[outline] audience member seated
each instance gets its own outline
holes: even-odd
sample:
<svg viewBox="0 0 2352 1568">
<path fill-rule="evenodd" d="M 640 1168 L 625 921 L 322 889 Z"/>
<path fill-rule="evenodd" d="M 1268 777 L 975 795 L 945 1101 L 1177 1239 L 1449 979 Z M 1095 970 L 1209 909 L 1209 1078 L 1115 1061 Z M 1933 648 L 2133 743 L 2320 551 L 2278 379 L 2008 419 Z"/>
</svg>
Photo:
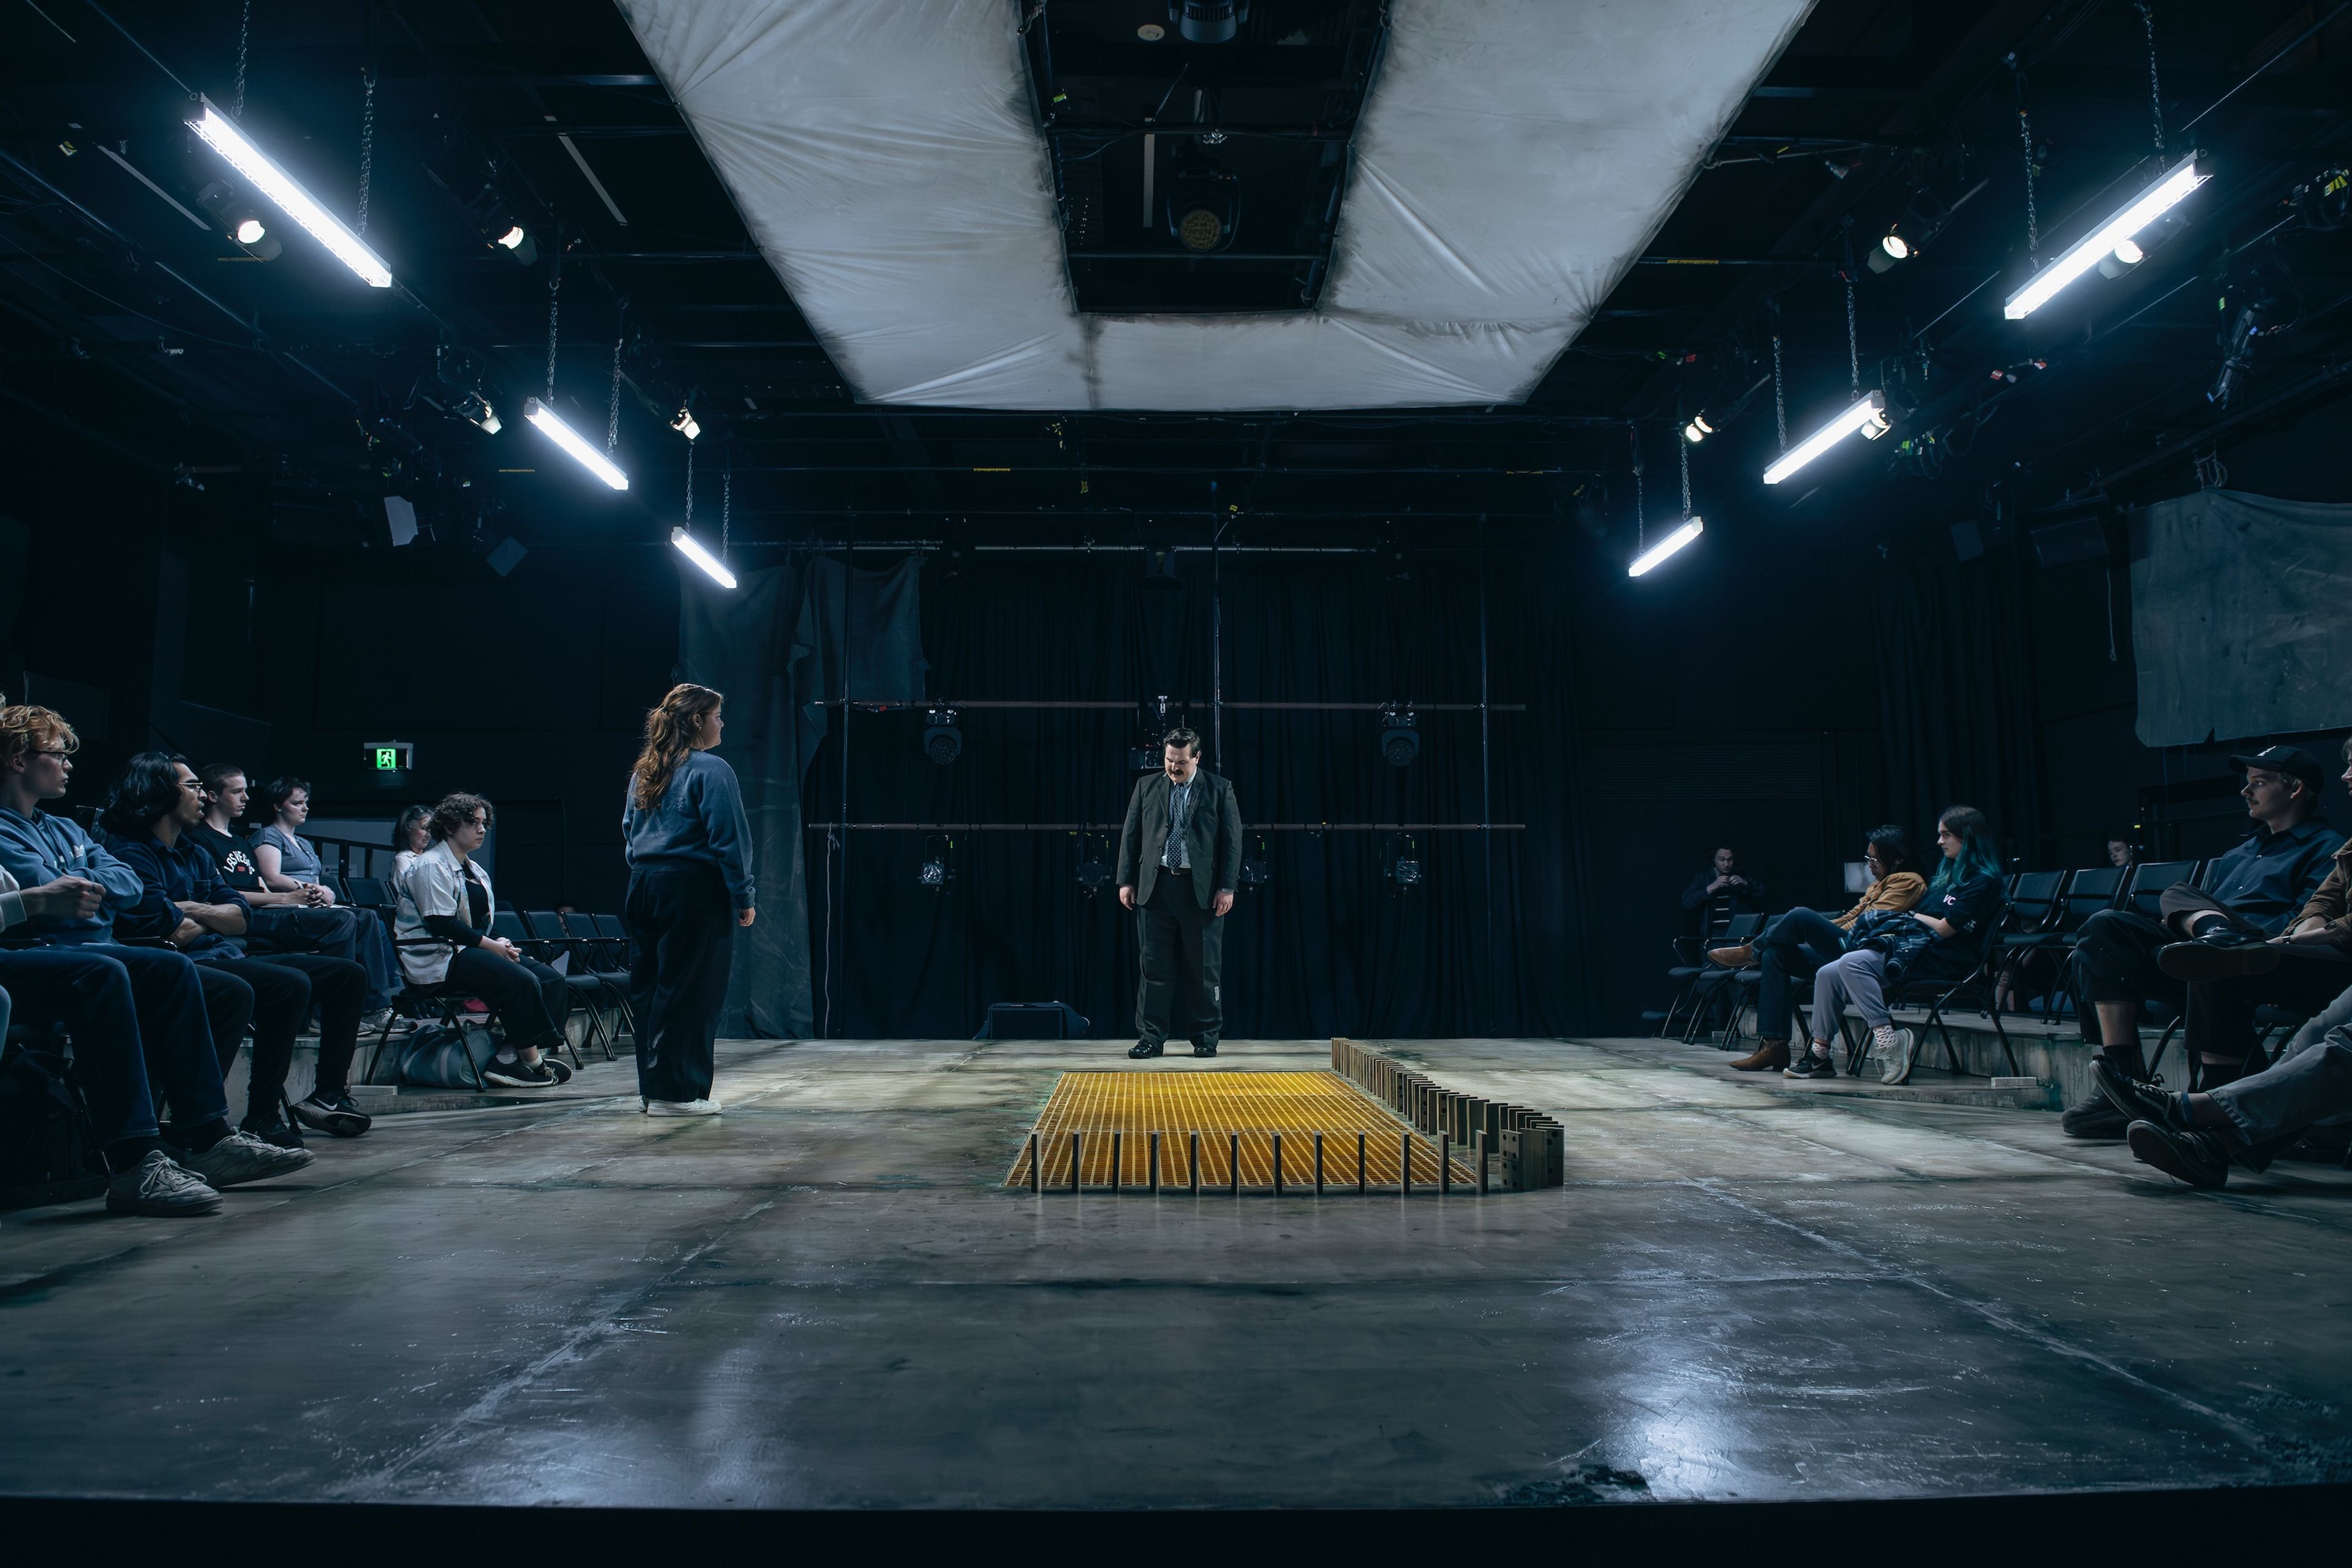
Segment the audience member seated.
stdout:
<svg viewBox="0 0 2352 1568">
<path fill-rule="evenodd" d="M 281 1147 L 299 1147 L 302 1139 L 280 1111 L 296 1037 L 315 1003 L 320 1021 L 316 1087 L 294 1110 L 297 1121 L 342 1136 L 358 1136 L 371 1122 L 350 1100 L 347 1083 L 367 986 L 365 970 L 352 961 L 318 952 L 247 952 L 243 942 L 251 913 L 244 900 L 223 880 L 214 858 L 189 836 L 205 813 L 198 778 L 183 758 L 152 751 L 133 757 L 110 797 L 102 819 L 115 854 L 140 875 L 146 899 L 117 921 L 127 933 L 160 936 L 197 962 L 207 993 L 223 996 L 240 984 L 250 994 L 236 1002 L 250 1012 L 255 1041 L 243 1131 Z"/>
<path fill-rule="evenodd" d="M 394 889 L 410 867 L 432 844 L 431 826 L 432 808 L 422 805 L 412 805 L 404 811 L 395 825 L 392 837 L 394 849 L 391 882 Z"/>
<path fill-rule="evenodd" d="M 2139 857 L 2137 847 L 2132 839 L 2122 836 L 2111 836 L 2105 841 L 2108 865 L 2113 868 L 2126 870 L 2137 863 Z"/>
<path fill-rule="evenodd" d="M 512 1088 L 550 1089 L 569 1077 L 551 1058 L 560 1042 L 559 1028 L 570 1011 L 569 990 L 562 975 L 543 963 L 526 957 L 513 943 L 489 934 L 495 900 L 490 880 L 472 857 L 480 847 L 495 816 L 490 803 L 478 795 L 456 793 L 436 805 L 429 822 L 434 846 L 418 857 L 400 881 L 396 930 L 401 964 L 411 986 L 429 994 L 446 987 L 486 1001 L 499 1020 L 504 1037 L 496 1059 L 483 1071 L 487 1081 Z"/>
<path fill-rule="evenodd" d="M 1937 843 L 1943 856 L 1920 908 L 1907 911 L 1880 910 L 1857 918 L 1846 952 L 1817 971 L 1810 1049 L 1783 1071 L 1793 1079 L 1825 1079 L 1836 1077 L 1831 1042 L 1839 1037 L 1839 1020 L 1849 1003 L 1861 1014 L 1883 1064 L 1882 1081 L 1895 1085 L 1906 1080 L 1916 1062 L 1916 1032 L 1896 1026 L 1883 996 L 1888 988 L 1912 983 L 1958 982 L 1978 966 L 1986 929 L 2001 919 L 2004 903 L 1999 853 L 1986 816 L 1972 806 L 1954 805 L 1938 818 Z"/>
<path fill-rule="evenodd" d="M 313 845 L 299 834 L 310 810 L 309 781 L 289 777 L 272 781 L 266 795 L 272 819 L 252 835 L 251 850 L 257 877 L 266 890 L 307 895 L 315 905 L 333 906 L 336 901 L 331 889 L 323 885 L 323 864 Z M 390 932 L 371 911 L 353 911 L 352 945 L 348 950 L 324 949 L 362 963 L 369 976 L 368 1025 L 378 1030 L 393 1021 L 388 1011 L 402 982 Z M 246 780 L 240 772 L 236 776 L 241 796 Z"/>
<path fill-rule="evenodd" d="M 0 708 L 0 867 L 20 890 L 49 894 L 68 884 L 74 896 L 47 898 L 46 909 L 27 910 L 19 929 L 44 944 L 8 952 L 5 971 L 20 1022 L 47 1015 L 83 1023 L 75 1039 L 78 1060 L 86 1037 L 90 1044 L 85 1094 L 110 1154 L 110 1205 L 119 1213 L 203 1212 L 204 1192 L 289 1173 L 313 1163 L 309 1151 L 280 1149 L 229 1127 L 216 1047 L 199 971 L 186 955 L 167 948 L 129 945 L 116 939 L 115 917 L 138 908 L 146 894 L 138 874 L 90 840 L 73 819 L 43 812 L 39 805 L 67 795 L 78 737 L 59 715 L 43 707 Z M 158 1154 L 153 1091 L 159 1089 L 173 1116 L 162 1165 L 150 1156 Z M 243 1034 L 244 1018 L 236 1017 L 231 1044 Z M 77 968 L 66 959 L 102 960 Z M 94 900 L 81 889 L 86 883 L 100 889 Z"/>
<path fill-rule="evenodd" d="M 1682 894 L 1682 907 L 1687 911 L 1697 911 L 1698 925 L 1696 934 L 1703 939 L 1719 934 L 1736 914 L 1761 912 L 1766 892 L 1765 884 L 1738 872 L 1736 850 L 1727 846 L 1715 850 L 1710 865 L 1695 875 Z"/>
<path fill-rule="evenodd" d="M 2196 1087 L 2213 1089 L 2247 1068 L 2256 1043 L 2256 1008 L 2265 1005 L 2305 1016 L 2320 1013 L 2352 985 L 2352 919 L 2347 919 L 2347 881 L 2352 881 L 2352 839 L 2336 847 L 2326 877 L 2281 932 L 2260 943 L 2200 941 L 2174 943 L 2158 952 L 2158 964 L 2168 976 L 2187 983 L 2182 1035 L 2197 1076 Z M 2352 740 L 2344 747 L 2347 787 L 2352 787 Z"/>
<path fill-rule="evenodd" d="M 2263 949 L 2306 908 L 2329 873 L 2345 837 L 2315 816 L 2323 774 L 2317 761 L 2296 747 L 2278 746 L 2229 761 L 2245 775 L 2241 793 L 2256 826 L 2253 834 L 2216 861 L 2207 891 L 2183 881 L 2163 890 L 2157 919 L 2128 910 L 2099 910 L 2084 923 L 2071 962 L 2071 982 L 2084 1039 L 2095 1047 L 2095 1058 L 2135 1081 L 2150 1078 L 2136 1031 L 2140 1007 L 2149 998 L 2186 1007 L 2185 977 L 2219 976 L 2208 965 L 2242 962 L 2219 955 Z M 2105 1096 L 2095 1095 L 2066 1110 L 2061 1123 L 2069 1137 L 2119 1140 L 2127 1123 Z M 2231 1032 L 2228 1018 L 2234 1002 L 2220 1000 L 2218 1035 L 2200 1022 L 2200 1043 L 2189 1048 L 2227 1056 Z M 2227 1059 L 2197 1063 L 2213 1088 L 2236 1070 Z M 2298 954 L 2298 974 L 2330 972 L 2326 961 Z M 2160 952 L 2183 942 L 2203 948 L 2159 962 Z"/>
<path fill-rule="evenodd" d="M 1907 832 L 1898 826 L 1886 824 L 1867 833 L 1864 857 L 1872 879 L 1854 907 L 1837 916 L 1809 909 L 1791 910 L 1771 921 L 1754 944 L 1709 951 L 1710 961 L 1738 970 L 1753 962 L 1759 970 L 1757 994 L 1759 1048 L 1731 1064 L 1736 1070 L 1755 1071 L 1784 1068 L 1790 1065 L 1789 1044 L 1792 1010 L 1792 982 L 1813 975 L 1820 966 L 1842 957 L 1848 934 L 1864 916 L 1877 911 L 1903 912 L 1916 907 L 1927 892 L 1927 881 L 1917 870 Z"/>
</svg>

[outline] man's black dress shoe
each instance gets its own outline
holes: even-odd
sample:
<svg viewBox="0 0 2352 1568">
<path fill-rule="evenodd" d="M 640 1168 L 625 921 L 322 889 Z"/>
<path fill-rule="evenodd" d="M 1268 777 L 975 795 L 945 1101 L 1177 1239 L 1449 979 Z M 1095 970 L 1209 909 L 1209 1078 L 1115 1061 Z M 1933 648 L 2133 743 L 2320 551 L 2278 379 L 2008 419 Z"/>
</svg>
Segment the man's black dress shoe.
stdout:
<svg viewBox="0 0 2352 1568">
<path fill-rule="evenodd" d="M 2210 982 L 2270 973 L 2280 965 L 2282 951 L 2263 939 L 2216 921 L 2196 938 L 2160 948 L 2157 955 L 2159 967 L 2168 975 L 2189 983 Z"/>
<path fill-rule="evenodd" d="M 1217 1042 L 1195 1042 L 1192 1048 L 1195 1058 L 1214 1058 L 1218 1053 Z"/>
<path fill-rule="evenodd" d="M 1132 1059 L 1143 1059 L 1160 1057 L 1163 1053 L 1162 1043 L 1150 1041 L 1140 1041 L 1127 1053 Z"/>
</svg>

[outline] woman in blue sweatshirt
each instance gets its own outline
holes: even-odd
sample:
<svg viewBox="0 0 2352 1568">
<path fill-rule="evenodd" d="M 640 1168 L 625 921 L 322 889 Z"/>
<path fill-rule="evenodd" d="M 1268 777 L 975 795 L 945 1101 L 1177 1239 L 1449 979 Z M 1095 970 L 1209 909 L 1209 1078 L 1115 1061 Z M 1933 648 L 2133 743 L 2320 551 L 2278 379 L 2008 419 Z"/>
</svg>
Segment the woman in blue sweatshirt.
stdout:
<svg viewBox="0 0 2352 1568">
<path fill-rule="evenodd" d="M 721 1107 L 711 1096 L 715 1037 L 732 966 L 732 927 L 750 927 L 756 915 L 750 833 L 736 774 L 710 752 L 720 743 L 722 694 L 700 686 L 681 682 L 646 717 L 645 746 L 631 778 L 623 823 L 629 881 L 624 915 L 633 941 L 632 984 L 641 1106 L 650 1115 L 718 1115 Z"/>
</svg>

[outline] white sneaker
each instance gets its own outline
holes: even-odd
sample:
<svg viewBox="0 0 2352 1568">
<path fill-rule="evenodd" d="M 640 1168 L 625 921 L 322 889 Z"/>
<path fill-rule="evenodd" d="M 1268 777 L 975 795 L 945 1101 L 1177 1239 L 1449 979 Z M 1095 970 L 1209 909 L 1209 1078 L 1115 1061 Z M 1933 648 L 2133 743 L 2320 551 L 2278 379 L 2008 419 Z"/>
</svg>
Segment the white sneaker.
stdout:
<svg viewBox="0 0 2352 1568">
<path fill-rule="evenodd" d="M 108 1213 L 167 1217 L 207 1215 L 216 1212 L 223 1203 L 218 1192 L 159 1150 L 150 1151 L 137 1167 L 110 1176 L 105 1205 Z"/>
<path fill-rule="evenodd" d="M 642 1113 L 655 1117 L 718 1117 L 723 1112 L 721 1103 L 712 1099 L 700 1099 L 689 1101 L 641 1100 Z"/>
<path fill-rule="evenodd" d="M 177 1163 L 215 1189 L 286 1175 L 314 1163 L 317 1156 L 306 1148 L 280 1148 L 240 1131 L 232 1132 L 204 1152 L 184 1154 Z"/>
<path fill-rule="evenodd" d="M 1881 1054 L 1882 1063 L 1881 1083 L 1891 1086 L 1905 1084 L 1916 1065 L 1918 1037 L 1910 1028 L 1888 1026 L 1874 1031 L 1874 1047 Z"/>
</svg>

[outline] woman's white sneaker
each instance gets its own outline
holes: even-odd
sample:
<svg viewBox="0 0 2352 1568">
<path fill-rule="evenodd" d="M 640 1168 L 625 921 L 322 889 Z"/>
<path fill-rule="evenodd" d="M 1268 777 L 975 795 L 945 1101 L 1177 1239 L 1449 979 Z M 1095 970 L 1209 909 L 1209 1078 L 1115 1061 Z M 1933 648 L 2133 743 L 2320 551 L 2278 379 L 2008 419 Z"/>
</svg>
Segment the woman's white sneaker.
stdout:
<svg viewBox="0 0 2352 1568">
<path fill-rule="evenodd" d="M 717 1117 L 722 1113 L 721 1104 L 714 1099 L 700 1099 L 685 1102 L 648 1100 L 640 1101 L 644 1115 L 658 1117 Z"/>
<path fill-rule="evenodd" d="M 202 1153 L 184 1153 L 176 1163 L 215 1189 L 286 1175 L 315 1163 L 316 1154 L 304 1148 L 279 1148 L 240 1131 L 231 1132 Z"/>
</svg>

